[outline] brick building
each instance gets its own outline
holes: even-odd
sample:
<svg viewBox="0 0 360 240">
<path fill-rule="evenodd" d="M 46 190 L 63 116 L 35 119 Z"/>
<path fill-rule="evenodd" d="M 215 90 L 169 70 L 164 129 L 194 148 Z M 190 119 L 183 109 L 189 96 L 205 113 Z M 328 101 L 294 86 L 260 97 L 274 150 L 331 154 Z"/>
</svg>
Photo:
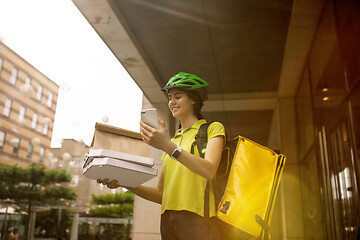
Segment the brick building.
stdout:
<svg viewBox="0 0 360 240">
<path fill-rule="evenodd" d="M 51 139 L 53 131 L 53 125 L 57 101 L 59 86 L 0 41 L 0 165 L 13 165 L 17 164 L 22 167 L 26 167 L 29 163 L 46 164 L 50 151 Z"/>
</svg>

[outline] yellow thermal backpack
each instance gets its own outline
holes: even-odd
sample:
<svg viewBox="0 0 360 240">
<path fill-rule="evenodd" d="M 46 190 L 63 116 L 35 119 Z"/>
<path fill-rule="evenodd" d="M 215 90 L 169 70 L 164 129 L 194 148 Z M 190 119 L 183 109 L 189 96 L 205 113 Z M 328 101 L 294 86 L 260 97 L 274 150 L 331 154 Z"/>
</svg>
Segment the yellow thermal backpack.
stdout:
<svg viewBox="0 0 360 240">
<path fill-rule="evenodd" d="M 212 186 L 217 207 L 217 212 L 218 224 L 222 240 L 243 239 L 270 239 L 270 224 L 275 200 L 286 158 L 284 154 L 279 154 L 253 141 L 241 136 L 235 138 L 227 142 L 223 150 L 222 156 L 216 176 L 212 180 L 208 182 L 205 194 L 205 216 L 208 216 L 209 192 L 209 186 Z M 201 157 L 204 157 L 207 141 L 207 132 L 208 126 L 213 122 L 207 122 L 201 126 L 195 138 L 196 140 L 192 146 L 191 151 L 193 154 L 196 145 Z"/>
</svg>

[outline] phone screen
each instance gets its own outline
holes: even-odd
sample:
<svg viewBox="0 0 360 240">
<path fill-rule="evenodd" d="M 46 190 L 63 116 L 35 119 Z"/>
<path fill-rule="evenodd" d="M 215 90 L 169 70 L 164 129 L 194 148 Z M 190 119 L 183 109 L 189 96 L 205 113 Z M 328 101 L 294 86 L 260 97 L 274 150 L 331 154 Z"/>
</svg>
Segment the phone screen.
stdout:
<svg viewBox="0 0 360 240">
<path fill-rule="evenodd" d="M 154 128 L 159 129 L 158 119 L 157 116 L 157 112 L 155 108 L 151 108 L 153 109 L 145 109 L 141 111 L 141 121 L 145 123 Z"/>
</svg>

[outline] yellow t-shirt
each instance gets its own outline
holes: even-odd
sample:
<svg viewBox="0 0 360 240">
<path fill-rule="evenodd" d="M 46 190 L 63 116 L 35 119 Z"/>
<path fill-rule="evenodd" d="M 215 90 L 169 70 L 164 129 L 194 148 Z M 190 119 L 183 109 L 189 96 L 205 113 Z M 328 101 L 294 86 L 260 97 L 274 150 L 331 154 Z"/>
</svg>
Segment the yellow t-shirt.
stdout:
<svg viewBox="0 0 360 240">
<path fill-rule="evenodd" d="M 193 172 L 176 160 L 172 159 L 168 154 L 164 153 L 162 159 L 164 166 L 164 185 L 162 201 L 162 214 L 167 210 L 174 210 L 179 211 L 184 210 L 196 213 L 201 216 L 204 216 L 204 197 L 207 179 Z M 180 130 L 177 131 L 172 141 L 183 149 L 183 151 L 191 152 L 191 147 L 200 126 L 207 121 L 203 119 L 198 121 L 188 128 L 181 134 Z M 225 130 L 223 125 L 218 122 L 212 122 L 208 128 L 208 140 L 217 136 L 225 136 Z M 215 216 L 215 210 L 214 195 L 211 187 L 210 189 L 209 200 L 209 216 Z M 195 145 L 194 152 L 195 155 L 199 156 L 197 148 Z"/>
</svg>

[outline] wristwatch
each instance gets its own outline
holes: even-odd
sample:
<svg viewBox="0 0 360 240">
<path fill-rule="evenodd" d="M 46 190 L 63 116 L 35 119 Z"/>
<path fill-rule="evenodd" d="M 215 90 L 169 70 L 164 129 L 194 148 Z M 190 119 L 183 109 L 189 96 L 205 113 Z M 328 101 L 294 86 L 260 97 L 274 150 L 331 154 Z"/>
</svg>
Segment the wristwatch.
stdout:
<svg viewBox="0 0 360 240">
<path fill-rule="evenodd" d="M 182 150 L 180 146 L 177 146 L 177 147 L 173 152 L 170 157 L 173 159 L 177 159 L 180 155 Z"/>
</svg>

